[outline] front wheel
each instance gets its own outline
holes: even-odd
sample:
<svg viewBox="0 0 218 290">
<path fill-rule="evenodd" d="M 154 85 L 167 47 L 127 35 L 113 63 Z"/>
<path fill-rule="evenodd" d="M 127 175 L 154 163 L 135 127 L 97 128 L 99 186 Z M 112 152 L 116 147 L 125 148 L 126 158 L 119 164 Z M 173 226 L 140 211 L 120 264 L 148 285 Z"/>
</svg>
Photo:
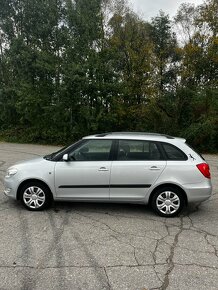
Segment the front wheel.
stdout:
<svg viewBox="0 0 218 290">
<path fill-rule="evenodd" d="M 23 204 L 28 210 L 35 211 L 43 210 L 51 204 L 52 199 L 50 191 L 45 185 L 41 183 L 36 181 L 37 182 L 30 182 L 24 185 L 21 190 L 21 200 Z"/>
<path fill-rule="evenodd" d="M 153 195 L 151 203 L 152 207 L 158 215 L 165 217 L 173 217 L 178 215 L 181 211 L 184 206 L 185 203 L 183 195 L 179 189 L 172 187 L 162 187 L 164 188 L 159 188 Z"/>
</svg>

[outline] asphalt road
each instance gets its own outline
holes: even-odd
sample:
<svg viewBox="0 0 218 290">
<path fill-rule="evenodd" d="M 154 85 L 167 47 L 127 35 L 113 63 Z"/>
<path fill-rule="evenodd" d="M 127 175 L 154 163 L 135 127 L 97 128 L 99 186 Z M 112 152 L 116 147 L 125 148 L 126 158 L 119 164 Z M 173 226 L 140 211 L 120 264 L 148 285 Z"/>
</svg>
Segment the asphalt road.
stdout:
<svg viewBox="0 0 218 290">
<path fill-rule="evenodd" d="M 218 156 L 207 155 L 212 171 L 214 190 L 211 199 L 199 205 L 190 206 L 184 210 L 179 218 L 167 219 L 156 216 L 149 208 L 144 206 L 120 204 L 116 205 L 107 204 L 55 203 L 53 207 L 47 211 L 34 213 L 26 210 L 17 202 L 10 200 L 3 195 L 3 177 L 7 168 L 19 160 L 29 159 L 37 155 L 42 155 L 55 151 L 56 147 L 46 146 L 0 143 L 0 286 L 0 290 L 13 289 L 29 290 L 44 289 L 101 290 L 105 289 L 124 290 L 149 290 L 153 289 L 184 290 L 218 290 Z"/>
</svg>

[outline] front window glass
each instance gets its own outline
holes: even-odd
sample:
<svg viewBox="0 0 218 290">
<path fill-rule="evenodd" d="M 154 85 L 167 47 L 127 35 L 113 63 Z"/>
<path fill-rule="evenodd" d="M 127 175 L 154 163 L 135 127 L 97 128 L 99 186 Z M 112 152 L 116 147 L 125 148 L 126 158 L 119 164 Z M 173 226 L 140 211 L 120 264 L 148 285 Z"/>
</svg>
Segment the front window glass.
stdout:
<svg viewBox="0 0 218 290">
<path fill-rule="evenodd" d="M 64 147 L 57 151 L 50 154 L 44 156 L 43 158 L 47 160 L 56 161 L 56 158 L 57 160 L 60 156 L 62 157 L 65 151 L 68 151 L 70 147 L 74 148 L 80 144 L 78 143 L 80 143 L 84 141 L 80 140 L 75 143 L 71 145 L 67 146 Z"/>
<path fill-rule="evenodd" d="M 132 140 L 120 140 L 119 143 L 117 160 L 161 160 L 161 156 L 160 152 L 156 143 L 150 141 Z"/>
<path fill-rule="evenodd" d="M 84 144 L 83 144 L 76 149 L 69 153 L 69 160 L 82 161 L 104 161 L 109 160 L 110 150 L 111 150 L 112 140 L 89 140 Z"/>
</svg>

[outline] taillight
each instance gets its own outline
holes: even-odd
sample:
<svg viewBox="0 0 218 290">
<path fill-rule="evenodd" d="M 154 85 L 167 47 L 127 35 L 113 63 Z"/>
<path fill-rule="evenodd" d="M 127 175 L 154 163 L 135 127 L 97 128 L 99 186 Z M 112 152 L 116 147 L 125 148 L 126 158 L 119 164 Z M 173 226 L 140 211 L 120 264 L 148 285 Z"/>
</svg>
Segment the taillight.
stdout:
<svg viewBox="0 0 218 290">
<path fill-rule="evenodd" d="M 209 165 L 206 163 L 202 163 L 197 165 L 196 165 L 199 170 L 205 177 L 209 179 L 211 178 L 210 169 Z"/>
</svg>

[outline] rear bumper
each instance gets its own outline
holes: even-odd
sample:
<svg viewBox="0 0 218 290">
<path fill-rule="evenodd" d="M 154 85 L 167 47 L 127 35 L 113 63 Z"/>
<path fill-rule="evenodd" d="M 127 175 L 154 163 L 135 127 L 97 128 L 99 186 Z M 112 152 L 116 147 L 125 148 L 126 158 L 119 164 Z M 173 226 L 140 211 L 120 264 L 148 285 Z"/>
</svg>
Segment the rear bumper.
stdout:
<svg viewBox="0 0 218 290">
<path fill-rule="evenodd" d="M 212 185 L 210 181 L 207 182 L 209 183 L 207 183 L 201 184 L 203 183 L 195 184 L 189 184 L 183 185 L 183 187 L 187 195 L 188 203 L 197 202 L 201 202 L 206 200 L 210 198 L 212 193 Z"/>
</svg>

